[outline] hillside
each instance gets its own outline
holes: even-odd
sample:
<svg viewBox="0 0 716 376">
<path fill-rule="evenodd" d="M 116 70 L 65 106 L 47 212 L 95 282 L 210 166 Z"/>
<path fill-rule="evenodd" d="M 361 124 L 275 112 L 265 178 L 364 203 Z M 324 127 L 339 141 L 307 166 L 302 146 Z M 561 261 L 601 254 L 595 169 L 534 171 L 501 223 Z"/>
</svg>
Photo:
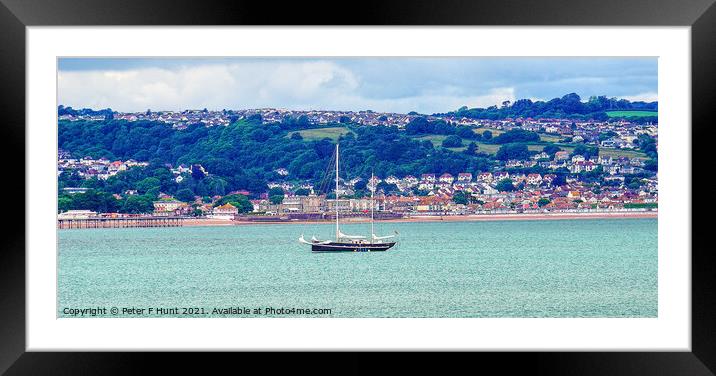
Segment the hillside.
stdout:
<svg viewBox="0 0 716 376">
<path fill-rule="evenodd" d="M 554 135 L 524 130 L 518 127 L 506 131 L 492 128 L 460 126 L 439 120 L 431 121 L 424 118 L 417 118 L 404 128 L 383 126 L 375 127 L 352 124 L 328 124 L 323 127 L 299 128 L 294 124 L 262 124 L 260 119 L 238 121 L 227 126 L 209 127 L 199 124 L 190 125 L 185 129 L 176 129 L 162 122 L 113 120 L 93 121 L 59 121 L 58 126 L 58 145 L 65 158 L 105 158 L 110 161 L 143 161 L 147 166 L 133 167 L 103 179 L 80 174 L 74 169 L 63 170 L 58 179 L 58 207 L 60 211 L 72 209 L 88 209 L 102 212 L 146 213 L 153 211 L 153 202 L 163 193 L 185 201 L 193 201 L 196 195 L 210 201 L 212 196 L 223 196 L 234 191 L 247 191 L 250 196 L 256 197 L 269 191 L 267 183 L 282 181 L 308 183 L 318 190 L 327 193 L 329 184 L 321 184 L 326 177 L 337 140 L 341 146 L 341 179 L 368 178 L 374 171 L 379 177 L 450 173 L 454 175 L 465 172 L 476 174 L 505 168 L 507 160 L 528 160 L 535 154 L 543 151 L 552 157 L 560 150 L 586 157 L 600 155 L 651 158 L 645 168 L 656 171 L 656 151 L 653 139 L 643 139 L 644 151 L 607 148 L 568 142 Z M 540 165 L 528 167 L 510 167 L 514 173 L 555 174 L 563 179 L 569 173 L 566 168 L 554 170 Z M 90 190 L 80 195 L 72 195 L 63 188 L 80 187 Z M 251 210 L 245 197 L 242 211 Z M 599 136 L 612 137 L 614 132 L 604 132 Z M 588 173 L 585 179 L 594 179 L 594 174 Z"/>
<path fill-rule="evenodd" d="M 343 168 L 347 178 L 369 175 L 374 170 L 382 176 L 391 175 L 401 176 L 438 172 L 487 171 L 494 162 L 486 155 L 469 155 L 434 146 L 432 142 L 415 138 L 394 127 L 370 127 L 350 125 L 301 130 L 282 124 L 267 125 L 243 120 L 228 126 L 207 128 L 201 125 L 193 125 L 184 130 L 176 130 L 162 123 L 107 120 L 96 122 L 59 122 L 58 127 L 59 148 L 78 158 L 88 156 L 113 160 L 133 160 L 146 161 L 155 167 L 201 164 L 226 191 L 245 190 L 264 193 L 267 181 L 279 179 L 319 181 L 334 150 L 334 142 L 340 138 Z M 283 178 L 274 171 L 285 167 L 290 173 Z M 165 186 L 161 190 L 172 192 L 171 186 Z M 303 137 L 292 137 L 292 133 L 300 133 Z"/>
</svg>

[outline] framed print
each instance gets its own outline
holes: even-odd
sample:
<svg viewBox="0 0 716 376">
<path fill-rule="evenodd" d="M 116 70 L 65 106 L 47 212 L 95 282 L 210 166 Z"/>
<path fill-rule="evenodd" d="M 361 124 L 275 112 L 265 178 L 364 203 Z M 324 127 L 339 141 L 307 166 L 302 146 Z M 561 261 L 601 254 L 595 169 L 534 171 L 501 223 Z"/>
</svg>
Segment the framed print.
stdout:
<svg viewBox="0 0 716 376">
<path fill-rule="evenodd" d="M 11 374 L 38 373 L 80 373 L 89 363 L 96 372 L 137 372 L 136 356 L 125 351 L 471 351 L 476 357 L 514 364 L 517 359 L 536 364 L 539 372 L 575 374 L 653 373 L 709 375 L 714 368 L 712 256 L 704 244 L 706 219 L 697 217 L 707 190 L 692 190 L 693 178 L 704 175 L 712 93 L 714 4 L 664 2 L 654 14 L 654 5 L 629 1 L 611 5 L 554 1 L 536 5 L 501 4 L 488 7 L 448 3 L 434 11 L 424 5 L 391 3 L 368 7 L 377 14 L 364 20 L 351 13 L 336 27 L 333 15 L 304 12 L 267 14 L 262 6 L 235 3 L 221 12 L 191 3 L 163 7 L 157 19 L 138 3 L 80 5 L 70 2 L 3 2 L 3 97 L 8 145 L 24 145 L 7 154 L 10 161 L 25 155 L 24 180 L 9 174 L 10 187 L 24 181 L 24 221 L 12 220 L 3 265 L 2 369 Z M 358 353 L 335 357 L 355 370 L 366 369 Z"/>
</svg>

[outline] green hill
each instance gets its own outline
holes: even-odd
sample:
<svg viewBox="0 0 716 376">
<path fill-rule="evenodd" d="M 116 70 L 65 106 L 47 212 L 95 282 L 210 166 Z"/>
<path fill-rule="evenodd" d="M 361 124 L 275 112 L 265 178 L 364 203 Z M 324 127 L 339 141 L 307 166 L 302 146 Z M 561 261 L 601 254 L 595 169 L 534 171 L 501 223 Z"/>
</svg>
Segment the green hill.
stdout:
<svg viewBox="0 0 716 376">
<path fill-rule="evenodd" d="M 350 133 L 349 129 L 345 127 L 327 127 L 325 128 L 320 128 L 303 130 L 299 131 L 289 132 L 287 136 L 288 138 L 295 133 L 299 133 L 303 139 L 308 141 L 315 140 L 322 140 L 320 139 L 328 138 L 334 141 L 338 140 L 340 136 Z"/>
</svg>

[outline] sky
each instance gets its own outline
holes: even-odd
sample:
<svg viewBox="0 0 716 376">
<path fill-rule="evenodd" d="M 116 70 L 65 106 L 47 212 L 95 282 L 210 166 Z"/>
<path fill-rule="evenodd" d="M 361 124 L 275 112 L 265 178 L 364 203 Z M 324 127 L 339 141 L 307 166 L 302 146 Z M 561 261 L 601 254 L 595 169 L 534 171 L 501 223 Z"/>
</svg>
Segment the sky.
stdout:
<svg viewBox="0 0 716 376">
<path fill-rule="evenodd" d="M 109 108 L 122 112 L 198 109 L 220 110 L 225 109 L 276 108 L 299 110 L 368 110 L 403 113 L 414 111 L 425 114 L 453 111 L 461 107 L 486 107 L 520 99 L 547 100 L 574 92 L 585 100 L 592 96 L 603 95 L 631 100 L 657 101 L 657 58 L 563 57 L 546 58 L 514 57 L 507 58 L 465 57 L 414 58 L 391 57 L 343 58 L 239 58 L 58 58 L 58 104 L 79 108 Z"/>
</svg>

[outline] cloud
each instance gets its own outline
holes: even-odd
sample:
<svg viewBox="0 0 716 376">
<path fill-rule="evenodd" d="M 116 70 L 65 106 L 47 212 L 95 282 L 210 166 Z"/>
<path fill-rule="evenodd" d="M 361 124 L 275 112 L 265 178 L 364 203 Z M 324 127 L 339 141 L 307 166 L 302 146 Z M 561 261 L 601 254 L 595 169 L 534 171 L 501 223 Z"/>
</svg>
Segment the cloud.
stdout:
<svg viewBox="0 0 716 376">
<path fill-rule="evenodd" d="M 167 110 L 198 108 L 224 109 L 274 107 L 298 109 L 372 110 L 402 112 L 418 111 L 424 113 L 443 112 L 456 109 L 464 105 L 482 107 L 515 99 L 514 88 L 502 88 L 492 89 L 481 95 L 464 95 L 462 88 L 449 85 L 432 87 L 409 95 L 378 98 L 362 95 L 358 89 L 362 84 L 360 78 L 349 70 L 331 61 L 311 61 L 307 62 L 254 62 L 218 65 L 203 65 L 176 69 L 148 68 L 119 71 L 60 71 L 58 76 L 60 103 L 72 107 L 111 108 L 122 111 Z"/>
<path fill-rule="evenodd" d="M 120 111 L 207 109 L 235 109 L 271 107 L 293 109 L 370 110 L 404 113 L 414 111 L 425 113 L 446 112 L 463 106 L 486 107 L 522 98 L 540 98 L 549 99 L 573 92 L 585 98 L 594 95 L 623 97 L 637 93 L 633 98 L 656 98 L 656 59 L 534 58 L 234 58 L 206 59 L 61 59 L 58 75 L 59 103 L 73 107 L 110 108 Z"/>
<path fill-rule="evenodd" d="M 628 96 L 622 96 L 619 98 L 624 99 L 631 101 L 636 101 L 651 102 L 658 101 L 658 94 L 655 92 L 645 92 L 647 93 L 642 93 L 634 95 Z"/>
<path fill-rule="evenodd" d="M 274 107 L 283 103 L 306 105 L 354 90 L 358 84 L 355 76 L 349 71 L 330 62 L 317 61 L 298 63 L 243 63 L 219 65 L 202 65 L 172 69 L 162 68 L 145 68 L 120 71 L 62 71 L 58 72 L 59 102 L 70 106 L 99 108 L 110 107 L 121 111 L 160 110 L 169 110 L 206 107 L 214 109 L 229 108 Z"/>
</svg>

